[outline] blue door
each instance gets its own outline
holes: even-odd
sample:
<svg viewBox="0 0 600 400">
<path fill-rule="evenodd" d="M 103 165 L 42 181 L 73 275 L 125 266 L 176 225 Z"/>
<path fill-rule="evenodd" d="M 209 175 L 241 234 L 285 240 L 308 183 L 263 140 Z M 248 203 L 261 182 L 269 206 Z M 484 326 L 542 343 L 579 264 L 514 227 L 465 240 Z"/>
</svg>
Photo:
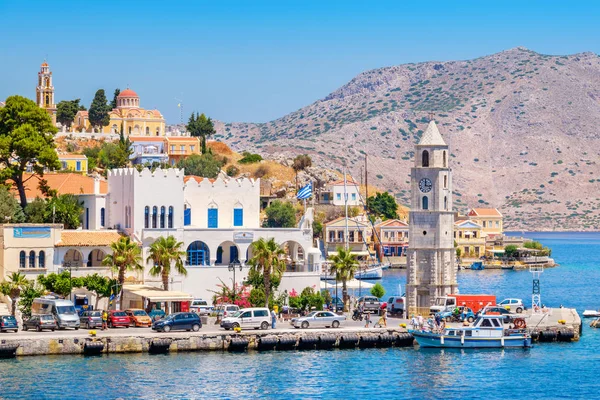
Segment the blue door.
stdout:
<svg viewBox="0 0 600 400">
<path fill-rule="evenodd" d="M 187 226 L 191 225 L 191 208 L 186 208 L 184 211 L 184 225 Z"/>
<path fill-rule="evenodd" d="M 230 246 L 230 262 L 239 262 L 239 259 L 238 250 L 237 246 Z"/>
<path fill-rule="evenodd" d="M 217 250 L 217 255 L 216 262 L 217 264 L 221 264 L 222 262 L 222 256 L 223 250 L 221 246 L 219 246 Z"/>
<path fill-rule="evenodd" d="M 243 226 L 243 209 L 239 208 L 235 208 L 237 209 L 234 209 L 234 225 L 235 227 L 239 227 Z"/>
<path fill-rule="evenodd" d="M 208 209 L 208 228 L 218 228 L 218 209 L 214 208 L 212 209 Z"/>
</svg>

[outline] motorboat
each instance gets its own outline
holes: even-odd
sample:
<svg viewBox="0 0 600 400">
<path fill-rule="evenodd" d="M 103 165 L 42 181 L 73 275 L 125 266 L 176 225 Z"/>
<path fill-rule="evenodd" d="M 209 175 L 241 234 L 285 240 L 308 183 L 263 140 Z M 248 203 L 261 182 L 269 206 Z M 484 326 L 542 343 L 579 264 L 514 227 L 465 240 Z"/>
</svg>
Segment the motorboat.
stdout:
<svg viewBox="0 0 600 400">
<path fill-rule="evenodd" d="M 582 316 L 588 318 L 599 318 L 600 316 L 600 310 L 584 310 Z"/>
<path fill-rule="evenodd" d="M 484 270 L 485 268 L 485 267 L 482 261 L 472 262 L 470 269 L 473 270 Z"/>
<path fill-rule="evenodd" d="M 375 280 L 382 279 L 383 273 L 383 269 L 381 265 L 376 265 L 378 266 L 373 266 L 366 269 L 358 272 L 354 275 L 355 279 L 362 280 Z"/>
<path fill-rule="evenodd" d="M 503 264 L 501 267 L 502 270 L 514 270 L 515 266 L 513 265 L 511 265 Z"/>
<path fill-rule="evenodd" d="M 484 315 L 478 316 L 471 326 L 463 327 L 448 327 L 438 332 L 425 329 L 417 329 L 409 330 L 419 345 L 424 348 L 529 348 L 532 344 L 532 338 L 524 329 L 505 329 L 503 322 L 501 317 L 496 315 Z"/>
</svg>

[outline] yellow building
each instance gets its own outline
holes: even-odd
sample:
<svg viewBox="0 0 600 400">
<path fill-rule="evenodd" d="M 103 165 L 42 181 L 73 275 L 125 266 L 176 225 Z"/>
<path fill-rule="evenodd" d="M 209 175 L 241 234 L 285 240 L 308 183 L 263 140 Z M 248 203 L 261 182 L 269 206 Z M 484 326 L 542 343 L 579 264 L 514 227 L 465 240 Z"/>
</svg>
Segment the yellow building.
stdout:
<svg viewBox="0 0 600 400">
<path fill-rule="evenodd" d="M 41 65 L 40 72 L 38 72 L 38 80 L 36 88 L 36 104 L 47 111 L 52 117 L 53 123 L 56 124 L 56 114 L 57 110 L 54 95 L 54 87 L 52 81 L 52 73 L 49 68 L 49 65 L 44 61 Z"/>
<path fill-rule="evenodd" d="M 118 134 L 122 132 L 127 135 L 136 136 L 163 136 L 166 134 L 165 121 L 161 113 L 157 110 L 147 110 L 140 107 L 140 100 L 138 95 L 131 89 L 126 89 L 119 94 L 117 98 L 117 107 L 109 112 L 110 121 L 107 126 L 102 127 L 102 133 L 109 134 L 109 133 Z M 76 115 L 74 122 L 75 130 L 88 132 L 92 132 L 92 127 L 89 121 L 89 116 L 88 111 L 79 111 Z"/>
<path fill-rule="evenodd" d="M 481 225 L 482 229 L 486 236 L 490 236 L 499 235 L 503 233 L 503 217 L 501 213 L 495 208 L 472 208 L 467 215 L 470 220 L 480 225 Z"/>
<path fill-rule="evenodd" d="M 455 221 L 454 228 L 454 240 L 456 241 L 457 247 L 461 249 L 461 258 L 475 257 L 478 258 L 485 254 L 486 246 L 486 237 L 482 230 L 482 226 L 470 220 Z"/>
<path fill-rule="evenodd" d="M 199 137 L 179 136 L 176 137 L 172 136 L 166 136 L 165 138 L 166 152 L 168 156 L 168 162 L 172 165 L 192 154 L 201 154 L 201 147 Z"/>
<path fill-rule="evenodd" d="M 68 171 L 77 172 L 85 175 L 88 171 L 88 161 L 86 155 L 68 154 L 63 155 L 58 155 L 59 162 L 61 163 L 61 171 Z"/>
</svg>

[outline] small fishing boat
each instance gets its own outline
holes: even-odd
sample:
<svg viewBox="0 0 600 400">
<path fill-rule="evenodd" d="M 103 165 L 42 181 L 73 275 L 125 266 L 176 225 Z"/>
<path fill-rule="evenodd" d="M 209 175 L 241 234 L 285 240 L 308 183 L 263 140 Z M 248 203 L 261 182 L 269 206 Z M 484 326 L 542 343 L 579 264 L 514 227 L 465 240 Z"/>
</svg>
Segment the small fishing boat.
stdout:
<svg viewBox="0 0 600 400">
<path fill-rule="evenodd" d="M 588 318 L 599 318 L 600 316 L 600 310 L 584 310 L 582 316 Z"/>
<path fill-rule="evenodd" d="M 355 279 L 362 280 L 373 280 L 382 279 L 383 273 L 383 269 L 381 265 L 376 265 L 360 271 L 358 272 L 354 275 Z"/>
<path fill-rule="evenodd" d="M 485 268 L 485 267 L 482 261 L 472 262 L 470 269 L 473 270 L 484 270 Z"/>
<path fill-rule="evenodd" d="M 513 265 L 511 265 L 503 264 L 501 267 L 502 270 L 514 270 L 515 266 Z"/>
<path fill-rule="evenodd" d="M 503 322 L 501 317 L 496 315 L 484 315 L 479 316 L 473 323 L 472 326 L 452 328 L 446 328 L 440 332 L 421 330 L 408 330 L 422 348 L 526 348 L 531 347 L 532 341 L 531 337 L 525 330 L 519 329 L 505 329 Z"/>
</svg>

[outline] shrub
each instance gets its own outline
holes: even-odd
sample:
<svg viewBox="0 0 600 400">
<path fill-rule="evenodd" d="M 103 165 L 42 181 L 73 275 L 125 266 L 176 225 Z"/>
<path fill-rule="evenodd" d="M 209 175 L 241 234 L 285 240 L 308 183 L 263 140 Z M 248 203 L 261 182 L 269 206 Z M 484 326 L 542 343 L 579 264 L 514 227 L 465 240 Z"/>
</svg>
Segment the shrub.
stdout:
<svg viewBox="0 0 600 400">
<path fill-rule="evenodd" d="M 270 170 L 268 166 L 266 165 L 261 165 L 255 170 L 254 175 L 254 177 L 257 178 L 261 178 L 269 174 Z"/>
<path fill-rule="evenodd" d="M 247 164 L 256 163 L 261 161 L 264 159 L 258 154 L 254 154 L 247 152 L 245 152 L 241 154 L 243 154 L 243 158 L 239 160 L 240 165 L 241 164 Z"/>
<path fill-rule="evenodd" d="M 376 283 L 371 289 L 370 294 L 378 298 L 382 298 L 385 294 L 385 290 L 381 284 L 380 283 Z"/>
<path fill-rule="evenodd" d="M 312 166 L 312 159 L 306 154 L 302 154 L 304 155 L 298 155 L 293 161 L 293 163 L 292 168 L 297 172 L 303 170 L 304 170 L 309 167 Z"/>
<path fill-rule="evenodd" d="M 231 165 L 227 167 L 226 172 L 228 176 L 233 177 L 239 175 L 240 171 L 236 166 L 232 165 Z"/>
</svg>

